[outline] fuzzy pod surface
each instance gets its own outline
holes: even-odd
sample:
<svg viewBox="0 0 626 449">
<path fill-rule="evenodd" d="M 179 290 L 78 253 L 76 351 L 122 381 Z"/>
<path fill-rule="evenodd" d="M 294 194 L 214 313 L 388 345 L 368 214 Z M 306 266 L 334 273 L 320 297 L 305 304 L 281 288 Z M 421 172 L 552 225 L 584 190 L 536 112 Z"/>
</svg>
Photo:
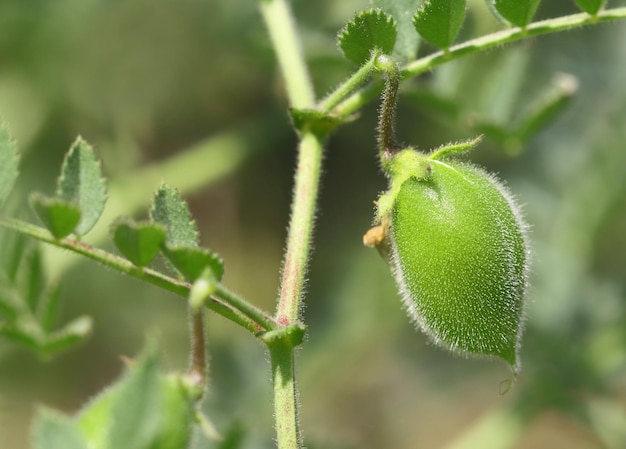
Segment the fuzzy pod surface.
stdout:
<svg viewBox="0 0 626 449">
<path fill-rule="evenodd" d="M 475 166 L 450 160 L 434 160 L 423 155 L 416 157 L 412 154 L 410 159 L 418 161 L 414 176 L 405 165 L 400 171 L 404 179 L 396 182 L 388 212 L 392 250 L 391 263 L 404 304 L 410 316 L 435 344 L 465 355 L 498 356 L 510 364 L 515 373 L 519 368 L 518 352 L 523 326 L 523 308 L 527 277 L 528 256 L 525 235 L 525 225 L 518 208 L 508 191 L 492 176 Z"/>
</svg>

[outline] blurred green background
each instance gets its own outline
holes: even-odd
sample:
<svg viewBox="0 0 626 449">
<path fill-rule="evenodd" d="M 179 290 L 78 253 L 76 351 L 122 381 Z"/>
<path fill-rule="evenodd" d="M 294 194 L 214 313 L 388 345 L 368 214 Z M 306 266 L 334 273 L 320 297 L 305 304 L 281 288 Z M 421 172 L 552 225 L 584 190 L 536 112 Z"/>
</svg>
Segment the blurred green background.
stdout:
<svg viewBox="0 0 626 449">
<path fill-rule="evenodd" d="M 430 345 L 406 318 L 387 266 L 376 252 L 362 247 L 361 237 L 371 223 L 374 199 L 386 184 L 377 167 L 374 131 L 377 105 L 366 106 L 359 119 L 334 133 L 327 148 L 304 321 L 309 325 L 307 341 L 298 353 L 298 380 L 307 448 L 411 449 L 420 448 L 626 448 L 626 32 L 625 21 L 542 37 L 446 65 L 404 86 L 398 111 L 400 139 L 425 149 L 482 132 L 485 122 L 507 130 L 523 119 L 524 111 L 552 87 L 554 79 L 576 80 L 578 91 L 563 111 L 522 146 L 493 131 L 470 159 L 499 174 L 516 195 L 530 224 L 533 259 L 520 380 L 508 394 L 500 395 L 500 384 L 510 376 L 503 363 L 458 358 Z M 105 230 L 119 213 L 144 218 L 151 191 L 164 179 L 184 192 L 201 230 L 203 244 L 220 253 L 226 261 L 226 284 L 260 306 L 273 309 L 288 217 L 296 144 L 274 58 L 254 0 L 1 0 L 0 5 L 0 115 L 8 122 L 23 155 L 20 181 L 12 202 L 16 214 L 33 220 L 25 198 L 33 190 L 51 193 L 64 154 L 78 133 L 94 144 L 112 188 L 105 218 L 86 240 L 112 250 Z M 37 403 L 71 412 L 118 376 L 123 367 L 119 355 L 135 356 L 149 335 L 158 335 L 167 370 L 186 369 L 187 319 L 183 300 L 65 253 L 45 249 L 50 279 L 63 278 L 63 321 L 88 313 L 95 321 L 94 333 L 86 343 L 46 362 L 8 341 L 0 341 L 0 449 L 28 449 L 29 426 Z M 268 354 L 250 335 L 218 317 L 210 316 L 211 385 L 204 409 L 222 432 L 245 427 L 244 448 L 274 447 Z M 368 6 L 367 0 L 295 0 L 294 6 L 318 94 L 324 94 L 354 70 L 336 49 L 335 34 L 355 12 Z M 471 1 L 463 33 L 468 37 L 498 29 L 483 1 Z M 539 7 L 538 19 L 577 12 L 572 0 L 552 0 Z M 198 435 L 195 449 L 217 447 Z M 625 1 L 609 1 L 609 6 L 625 6 Z M 424 43 L 419 54 L 433 51 Z"/>
</svg>

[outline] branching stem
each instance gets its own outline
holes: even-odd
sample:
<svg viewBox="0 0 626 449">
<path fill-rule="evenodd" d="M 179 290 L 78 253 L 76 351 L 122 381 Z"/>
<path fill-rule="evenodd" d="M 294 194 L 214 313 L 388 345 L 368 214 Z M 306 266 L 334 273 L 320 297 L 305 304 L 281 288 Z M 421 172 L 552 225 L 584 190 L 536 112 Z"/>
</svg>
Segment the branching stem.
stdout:
<svg viewBox="0 0 626 449">
<path fill-rule="evenodd" d="M 138 268 L 126 259 L 72 238 L 66 238 L 59 240 L 54 239 L 46 229 L 17 219 L 0 217 L 0 227 L 10 229 L 44 242 L 73 252 L 100 263 L 117 271 L 147 282 L 185 298 L 189 297 L 190 284 L 170 277 L 149 268 Z M 256 335 L 264 331 L 274 330 L 278 327 L 275 321 L 265 313 L 243 299 L 226 289 L 222 284 L 218 284 L 214 297 L 205 302 L 208 308 L 243 327 Z"/>
<path fill-rule="evenodd" d="M 301 129 L 290 222 L 282 270 L 280 293 L 275 320 L 283 327 L 295 325 L 299 322 L 305 276 L 310 253 L 315 211 L 318 195 L 324 137 L 305 127 Z M 279 62 L 291 107 L 298 109 L 313 109 L 315 100 L 313 89 L 300 45 L 300 41 L 286 0 L 260 0 L 261 10 Z M 298 417 L 298 405 L 296 389 L 294 362 L 294 346 L 284 339 L 268 344 L 270 350 L 274 391 L 274 404 L 278 449 L 301 449 L 301 444 Z M 337 101 L 332 99 L 329 105 Z"/>
<path fill-rule="evenodd" d="M 575 14 L 558 18 L 539 21 L 530 24 L 525 29 L 517 28 L 511 28 L 484 36 L 453 46 L 446 52 L 440 51 L 410 63 L 401 70 L 401 79 L 411 78 L 431 70 L 445 62 L 459 58 L 466 55 L 479 53 L 509 43 L 535 36 L 579 28 L 587 25 L 626 18 L 626 7 L 620 7 L 601 11 L 595 17 L 585 13 Z M 380 82 L 371 84 L 347 97 L 333 108 L 332 112 L 340 117 L 347 117 L 353 114 L 366 104 L 373 100 L 380 94 L 381 89 Z M 338 86 L 337 91 L 343 90 L 343 86 Z M 322 109 L 322 111 L 330 112 L 330 110 Z"/>
</svg>

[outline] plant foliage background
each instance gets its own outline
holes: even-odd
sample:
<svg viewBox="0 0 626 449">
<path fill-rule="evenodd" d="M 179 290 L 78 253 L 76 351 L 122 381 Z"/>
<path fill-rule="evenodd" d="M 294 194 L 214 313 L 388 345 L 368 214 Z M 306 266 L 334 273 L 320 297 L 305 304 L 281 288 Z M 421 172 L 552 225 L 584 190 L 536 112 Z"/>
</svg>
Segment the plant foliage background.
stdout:
<svg viewBox="0 0 626 449">
<path fill-rule="evenodd" d="M 494 447 L 626 448 L 626 74 L 626 25 L 620 22 L 535 39 L 452 63 L 406 85 L 399 100 L 399 136 L 407 142 L 417 142 L 424 149 L 486 131 L 487 137 L 471 158 L 505 179 L 523 204 L 532 229 L 533 267 L 520 379 L 509 394 L 499 395 L 499 383 L 509 375 L 503 364 L 457 359 L 429 345 L 406 319 L 388 269 L 376 253 L 361 246 L 361 235 L 370 225 L 374 199 L 386 184 L 376 165 L 374 133 L 376 104 L 366 108 L 361 118 L 332 136 L 327 155 L 306 314 L 309 340 L 299 352 L 299 378 L 306 445 L 336 448 Z M 144 218 L 151 193 L 164 178 L 188 198 L 204 242 L 226 260 L 225 280 L 259 305 L 271 309 L 276 293 L 291 190 L 295 144 L 272 54 L 254 1 L 164 0 L 27 2 L 6 0 L 0 3 L 0 114 L 9 124 L 23 154 L 22 174 L 11 204 L 23 205 L 29 191 L 51 191 L 65 152 L 78 133 L 94 145 L 111 185 L 107 217 L 128 213 Z M 119 356 L 138 354 L 147 334 L 157 334 L 167 367 L 179 369 L 186 364 L 186 304 L 170 295 L 53 249 L 42 248 L 48 278 L 62 277 L 63 319 L 90 314 L 96 327 L 86 344 L 46 362 L 5 340 L 0 341 L 0 448 L 25 449 L 35 404 L 42 403 L 71 412 L 117 376 L 123 367 Z M 223 319 L 210 318 L 211 384 L 205 410 L 221 431 L 244 428 L 242 448 L 273 447 L 267 355 L 251 337 Z M 335 34 L 366 2 L 320 0 L 293 2 L 318 91 L 327 91 L 355 69 L 337 50 Z M 514 129 L 532 103 L 556 85 L 572 88 L 574 78 L 579 89 L 559 116 L 522 145 L 502 129 Z M 467 38 L 498 28 L 483 1 L 470 1 L 470 13 L 461 32 Z M 577 12 L 573 1 L 555 0 L 541 4 L 537 19 Z M 104 217 L 88 240 L 112 248 Z M 217 447 L 200 437 L 195 447 Z M 432 49 L 422 42 L 421 53 Z"/>
</svg>

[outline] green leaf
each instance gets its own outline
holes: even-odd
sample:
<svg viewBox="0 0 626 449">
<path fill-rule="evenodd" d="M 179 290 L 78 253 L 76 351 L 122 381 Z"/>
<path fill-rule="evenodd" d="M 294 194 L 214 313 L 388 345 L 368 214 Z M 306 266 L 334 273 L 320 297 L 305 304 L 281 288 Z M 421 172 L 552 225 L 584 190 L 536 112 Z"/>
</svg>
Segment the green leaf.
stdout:
<svg viewBox="0 0 626 449">
<path fill-rule="evenodd" d="M 29 245 L 35 245 L 32 241 L 23 234 L 5 233 L 5 237 L 2 242 L 2 250 L 0 253 L 3 258 L 3 268 L 8 280 L 14 283 L 17 279 L 24 253 Z"/>
<path fill-rule="evenodd" d="M 106 200 L 106 188 L 105 181 L 102 175 L 100 162 L 96 158 L 91 146 L 79 136 L 66 155 L 58 182 L 57 195 L 65 201 L 75 203 L 81 211 L 81 219 L 74 232 L 80 236 L 84 235 L 92 229 L 103 211 Z"/>
<path fill-rule="evenodd" d="M 0 322 L 0 336 L 26 347 L 36 352 L 39 352 L 44 337 L 41 329 L 33 319 L 27 316 L 28 317 L 20 317 L 13 323 Z"/>
<path fill-rule="evenodd" d="M 127 370 L 121 378 L 84 407 L 78 415 L 78 425 L 83 435 L 93 449 L 183 449 L 188 447 L 191 435 L 194 410 L 194 403 L 181 376 L 159 374 L 157 347 L 153 343 L 143 353 L 136 362 L 132 362 Z"/>
<path fill-rule="evenodd" d="M 51 332 L 56 324 L 58 319 L 61 300 L 61 292 L 60 283 L 47 288 L 47 291 L 39 305 L 38 312 L 38 317 L 44 332 Z"/>
<path fill-rule="evenodd" d="M 15 142 L 11 139 L 7 128 L 4 122 L 0 121 L 0 207 L 8 197 L 18 177 L 18 166 L 19 158 Z"/>
<path fill-rule="evenodd" d="M 500 15 L 509 22 L 514 25 L 523 28 L 527 26 L 532 20 L 541 0 L 495 0 L 494 6 Z"/>
<path fill-rule="evenodd" d="M 154 195 L 153 202 L 150 211 L 150 217 L 154 222 L 164 224 L 167 228 L 167 234 L 166 241 L 169 245 L 176 246 L 185 246 L 190 247 L 198 245 L 198 232 L 187 205 L 178 192 L 174 189 L 165 184 L 163 184 Z"/>
<path fill-rule="evenodd" d="M 135 265 L 139 267 L 145 266 L 153 260 L 155 256 L 159 253 L 166 238 L 167 232 L 165 227 L 157 223 L 145 222 L 136 222 L 128 218 L 122 218 L 117 220 L 112 224 L 113 241 L 120 252 Z"/>
<path fill-rule="evenodd" d="M 33 209 L 46 227 L 53 235 L 57 239 L 62 239 L 74 231 L 80 221 L 81 215 L 81 210 L 74 204 L 58 198 L 49 198 L 37 193 L 31 195 L 30 202 Z"/>
<path fill-rule="evenodd" d="M 489 123 L 505 125 L 509 124 L 512 116 L 519 108 L 518 99 L 524 95 L 524 82 L 529 70 L 530 58 L 531 54 L 528 48 L 524 46 L 516 46 L 507 51 L 505 55 L 490 66 L 482 78 L 482 82 L 479 88 L 481 95 L 475 103 L 479 115 L 478 119 Z"/>
<path fill-rule="evenodd" d="M 244 440 L 246 435 L 245 428 L 241 423 L 235 422 L 228 428 L 224 435 L 222 439 L 219 443 L 217 447 L 219 449 L 239 449 L 243 447 Z"/>
<path fill-rule="evenodd" d="M 321 135 L 325 135 L 329 133 L 345 120 L 331 113 L 322 112 L 314 109 L 299 109 L 291 108 L 289 112 L 294 125 L 297 130 L 311 130 Z"/>
<path fill-rule="evenodd" d="M 113 417 L 111 411 L 113 406 L 119 397 L 119 382 L 106 388 L 86 404 L 77 415 L 77 424 L 83 436 L 88 442 L 90 449 L 107 449 L 106 443 Z"/>
<path fill-rule="evenodd" d="M 471 150 L 479 144 L 482 139 L 482 136 L 479 136 L 473 139 L 459 142 L 452 144 L 443 145 L 432 152 L 428 157 L 432 160 L 440 160 L 448 158 Z"/>
<path fill-rule="evenodd" d="M 548 125 L 567 105 L 576 92 L 578 85 L 576 78 L 570 75 L 560 74 L 556 78 L 553 84 L 538 97 L 528 108 L 520 118 L 515 132 L 515 136 L 521 144 L 525 143 L 544 127 Z"/>
<path fill-rule="evenodd" d="M 161 394 L 163 395 L 163 411 L 165 412 L 161 423 L 159 436 L 150 449 L 183 449 L 188 447 L 192 431 L 192 423 L 194 420 L 195 409 L 193 400 L 190 398 L 188 389 L 184 384 L 183 378 L 179 375 L 171 375 L 167 376 L 161 376 L 160 383 Z"/>
<path fill-rule="evenodd" d="M 218 255 L 200 247 L 189 247 L 165 245 L 164 253 L 167 258 L 177 270 L 191 282 L 195 282 L 200 276 L 206 267 L 210 268 L 217 280 L 221 280 L 223 273 L 223 261 Z"/>
<path fill-rule="evenodd" d="M 397 36 L 396 23 L 392 18 L 379 9 L 372 9 L 359 12 L 340 32 L 338 37 L 339 45 L 346 57 L 353 62 L 358 65 L 365 63 L 371 56 L 374 49 L 384 54 L 389 54 L 393 51 Z"/>
<path fill-rule="evenodd" d="M 164 405 L 160 387 L 160 376 L 158 366 L 158 354 L 154 348 L 149 348 L 140 358 L 136 366 L 132 366 L 120 382 L 117 400 L 111 405 L 110 426 L 107 441 L 107 448 L 142 449 L 149 449 L 159 434 Z"/>
<path fill-rule="evenodd" d="M 41 258 L 41 252 L 38 246 L 34 245 L 33 246 L 28 255 L 27 253 L 28 273 L 28 281 L 26 287 L 26 299 L 31 311 L 36 311 L 39 302 L 44 292 L 46 283 L 43 266 Z"/>
<path fill-rule="evenodd" d="M 32 445 L 34 449 L 88 449 L 88 445 L 81 435 L 74 420 L 60 413 L 50 409 L 40 407 L 35 418 L 32 439 Z"/>
<path fill-rule="evenodd" d="M 415 29 L 421 36 L 432 44 L 443 49 L 447 49 L 453 44 L 460 29 L 465 15 L 466 0 L 428 0 L 422 6 L 414 15 L 413 22 Z"/>
<path fill-rule="evenodd" d="M 412 18 L 420 3 L 420 0 L 372 0 L 371 3 L 373 7 L 381 9 L 395 20 L 397 25 L 397 38 L 391 55 L 398 64 L 404 64 L 416 59 L 419 42 L 419 35 L 415 33 L 414 27 L 412 23 Z"/>
<path fill-rule="evenodd" d="M 86 315 L 73 320 L 61 329 L 54 332 L 46 336 L 45 340 L 42 344 L 39 352 L 46 356 L 50 356 L 73 347 L 82 342 L 91 334 L 93 326 L 92 319 Z"/>
<path fill-rule="evenodd" d="M 575 0 L 575 2 L 581 10 L 591 15 L 596 15 L 604 6 L 607 0 Z"/>
</svg>

